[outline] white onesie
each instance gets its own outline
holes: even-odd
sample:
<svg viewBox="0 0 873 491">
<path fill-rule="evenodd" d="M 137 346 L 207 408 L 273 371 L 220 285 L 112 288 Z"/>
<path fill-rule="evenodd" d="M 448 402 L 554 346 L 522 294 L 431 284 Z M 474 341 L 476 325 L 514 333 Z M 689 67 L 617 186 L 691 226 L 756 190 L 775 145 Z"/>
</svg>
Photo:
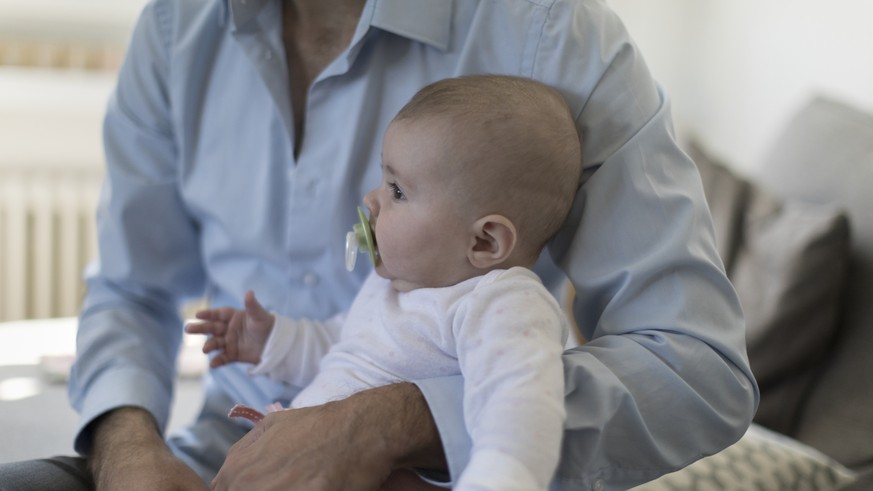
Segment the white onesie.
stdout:
<svg viewBox="0 0 873 491">
<path fill-rule="evenodd" d="M 517 266 L 508 270 L 497 270 L 446 288 L 424 288 L 402 293 L 395 291 L 386 280 L 373 273 L 368 278 L 347 313 L 322 322 L 278 317 L 259 364 L 251 371 L 306 388 L 292 401 L 291 407 L 311 406 L 346 397 L 357 391 L 391 383 L 460 374 L 464 377 L 464 420 L 473 441 L 471 461 L 453 489 L 460 490 L 545 490 L 558 464 L 565 415 L 562 353 L 568 334 L 568 324 L 556 300 L 532 271 Z"/>
</svg>

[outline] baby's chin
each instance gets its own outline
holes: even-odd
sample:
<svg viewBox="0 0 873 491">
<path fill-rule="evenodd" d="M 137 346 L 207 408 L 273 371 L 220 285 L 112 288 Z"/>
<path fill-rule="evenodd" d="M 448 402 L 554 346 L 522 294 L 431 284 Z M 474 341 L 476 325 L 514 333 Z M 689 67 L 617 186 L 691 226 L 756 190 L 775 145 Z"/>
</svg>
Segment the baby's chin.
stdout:
<svg viewBox="0 0 873 491">
<path fill-rule="evenodd" d="M 391 279 L 390 282 L 393 289 L 398 292 L 403 293 L 411 291 L 422 287 L 420 285 L 416 285 L 404 280 L 396 279 Z"/>
<path fill-rule="evenodd" d="M 421 287 L 421 286 L 408 281 L 404 279 L 397 278 L 387 274 L 384 274 L 377 269 L 377 274 L 386 279 L 390 281 L 390 285 L 395 291 L 403 293 L 411 291 Z"/>
<path fill-rule="evenodd" d="M 381 261 L 377 261 L 377 265 L 375 271 L 379 276 L 389 281 L 392 289 L 402 293 L 411 291 L 421 287 L 421 286 L 400 278 L 395 277 L 394 275 L 390 273 Z"/>
</svg>

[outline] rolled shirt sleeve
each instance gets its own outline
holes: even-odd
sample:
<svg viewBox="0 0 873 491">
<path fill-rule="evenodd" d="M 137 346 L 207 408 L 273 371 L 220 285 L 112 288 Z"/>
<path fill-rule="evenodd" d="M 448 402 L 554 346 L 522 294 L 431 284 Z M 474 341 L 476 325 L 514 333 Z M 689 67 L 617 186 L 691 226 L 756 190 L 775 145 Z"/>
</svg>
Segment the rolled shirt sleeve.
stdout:
<svg viewBox="0 0 873 491">
<path fill-rule="evenodd" d="M 179 299 L 202 293 L 204 275 L 194 223 L 190 220 L 176 186 L 176 154 L 165 82 L 167 78 L 166 34 L 156 19 L 159 13 L 151 4 L 145 10 L 134 32 L 131 50 L 120 72 L 118 84 L 110 100 L 104 122 L 105 154 L 112 165 L 108 167 L 97 210 L 99 259 L 90 265 L 86 274 L 88 292 L 81 313 L 77 337 L 77 359 L 72 371 L 69 389 L 72 405 L 82 414 L 75 444 L 76 451 L 86 452 L 90 444 L 88 433 L 83 431 L 93 419 L 107 411 L 125 405 L 139 406 L 152 413 L 161 429 L 166 426 L 173 387 L 176 357 L 181 338 L 181 321 L 177 312 Z"/>
</svg>

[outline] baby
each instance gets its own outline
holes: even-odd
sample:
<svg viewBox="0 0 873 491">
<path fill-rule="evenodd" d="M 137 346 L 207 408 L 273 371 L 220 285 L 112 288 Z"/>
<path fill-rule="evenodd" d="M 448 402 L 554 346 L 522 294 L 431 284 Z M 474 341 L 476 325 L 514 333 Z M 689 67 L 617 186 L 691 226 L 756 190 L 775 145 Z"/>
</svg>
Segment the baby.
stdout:
<svg viewBox="0 0 873 491">
<path fill-rule="evenodd" d="M 546 490 L 559 460 L 564 417 L 562 351 L 570 329 L 557 302 L 531 270 L 545 245 L 566 218 L 579 183 L 581 168 L 579 137 L 567 105 L 558 92 L 533 80 L 506 76 L 473 76 L 439 81 L 420 90 L 390 123 L 383 141 L 382 184 L 364 197 L 375 242 L 375 274 L 370 275 L 348 311 L 326 321 L 298 320 L 275 316 L 260 306 L 252 292 L 245 294 L 245 310 L 222 308 L 198 312 L 200 322 L 187 325 L 188 333 L 209 334 L 203 352 L 220 352 L 210 360 L 213 367 L 236 361 L 254 363 L 253 372 L 306 388 L 291 402 L 293 408 L 322 404 L 374 386 L 448 375 L 463 374 L 465 422 L 474 444 L 470 462 L 454 489 Z"/>
</svg>

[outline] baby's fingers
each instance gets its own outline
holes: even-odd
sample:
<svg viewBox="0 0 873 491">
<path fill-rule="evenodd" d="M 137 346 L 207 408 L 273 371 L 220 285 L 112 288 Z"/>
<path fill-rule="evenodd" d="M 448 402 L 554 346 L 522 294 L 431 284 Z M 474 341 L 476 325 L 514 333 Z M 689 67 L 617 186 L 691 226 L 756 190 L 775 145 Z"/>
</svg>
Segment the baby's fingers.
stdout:
<svg viewBox="0 0 873 491">
<path fill-rule="evenodd" d="M 195 313 L 195 317 L 200 320 L 215 321 L 228 322 L 233 316 L 235 312 L 235 309 L 228 307 L 222 307 L 220 308 L 201 310 Z"/>
<path fill-rule="evenodd" d="M 210 337 L 206 340 L 204 344 L 202 349 L 203 353 L 209 353 L 213 351 L 225 350 L 225 344 L 223 338 Z"/>
<path fill-rule="evenodd" d="M 225 365 L 231 362 L 231 361 L 223 352 L 214 357 L 210 361 L 210 368 L 217 368 L 221 366 Z"/>
<path fill-rule="evenodd" d="M 208 334 L 210 333 L 205 326 L 206 322 L 187 322 L 184 327 L 184 331 L 189 334 Z"/>
<path fill-rule="evenodd" d="M 227 325 L 222 322 L 217 322 L 203 321 L 201 322 L 191 322 L 185 325 L 185 332 L 191 334 L 201 334 L 223 336 L 227 329 Z"/>
</svg>

